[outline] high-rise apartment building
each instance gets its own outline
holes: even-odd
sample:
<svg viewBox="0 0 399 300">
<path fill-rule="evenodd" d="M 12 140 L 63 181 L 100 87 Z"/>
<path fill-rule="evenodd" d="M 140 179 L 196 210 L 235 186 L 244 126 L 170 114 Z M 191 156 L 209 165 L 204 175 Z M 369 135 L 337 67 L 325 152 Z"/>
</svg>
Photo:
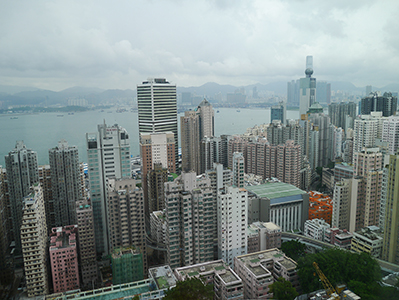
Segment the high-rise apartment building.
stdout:
<svg viewBox="0 0 399 300">
<path fill-rule="evenodd" d="M 71 225 L 77 224 L 76 213 L 76 201 L 82 198 L 82 192 L 80 172 L 80 167 L 77 147 L 68 145 L 67 141 L 61 140 L 58 144 L 58 146 L 49 150 L 49 158 L 51 174 L 51 183 L 56 227 Z"/>
<path fill-rule="evenodd" d="M 361 99 L 360 106 L 360 113 L 364 115 L 368 115 L 372 112 L 382 112 L 383 117 L 388 117 L 396 114 L 397 108 L 397 97 L 393 96 L 391 92 L 386 92 L 382 95 L 378 92 L 372 92 L 365 97 Z"/>
<path fill-rule="evenodd" d="M 360 204 L 362 195 L 360 193 L 363 189 L 364 181 L 360 178 L 353 178 L 351 179 L 343 179 L 335 184 L 333 198 L 332 227 L 334 227 L 353 232 L 360 226 L 361 222 L 361 207 L 358 203 Z"/>
<path fill-rule="evenodd" d="M 244 153 L 238 152 L 234 152 L 233 155 L 232 171 L 233 175 L 233 186 L 241 188 L 245 187 L 244 186 L 244 182 L 245 162 L 243 154 Z"/>
<path fill-rule="evenodd" d="M 126 248 L 118 248 L 114 250 L 111 257 L 112 271 L 112 283 L 115 285 L 121 284 L 128 283 L 141 280 L 144 278 L 143 267 L 143 255 L 140 250 L 134 247 L 128 247 Z"/>
<path fill-rule="evenodd" d="M 312 78 L 313 70 L 313 56 L 307 56 L 306 61 L 306 69 L 305 71 L 306 77 L 300 79 L 300 97 L 299 112 L 300 116 L 307 113 L 308 109 L 312 106 L 312 104 L 316 102 L 316 78 Z"/>
<path fill-rule="evenodd" d="M 300 81 L 298 80 L 293 80 L 289 82 L 287 82 L 287 104 L 298 107 L 299 106 L 300 90 Z"/>
<path fill-rule="evenodd" d="M 65 291 L 75 290 L 80 288 L 79 270 L 78 259 L 78 248 L 77 244 L 78 232 L 78 225 L 69 225 L 62 227 L 57 227 L 53 228 L 50 237 L 50 244 L 49 251 L 51 268 L 53 287 L 54 293 L 67 292 Z"/>
<path fill-rule="evenodd" d="M 194 111 L 186 111 L 184 116 L 181 117 L 181 131 L 182 153 L 182 170 L 186 172 L 194 171 L 198 174 L 202 174 L 205 170 L 201 170 L 202 160 L 200 145 L 202 140 L 206 137 L 210 138 L 214 136 L 214 111 L 211 105 L 205 98 Z"/>
<path fill-rule="evenodd" d="M 389 152 L 391 155 L 395 155 L 399 147 L 399 116 L 390 116 L 389 118 L 383 121 L 383 129 L 382 138 L 383 142 L 388 142 L 389 148 Z"/>
<path fill-rule="evenodd" d="M 377 136 L 378 125 L 378 121 L 374 119 L 364 118 L 354 120 L 354 140 L 353 151 L 354 153 L 360 151 L 364 147 L 373 147 L 375 144 L 375 139 Z"/>
<path fill-rule="evenodd" d="M 23 199 L 22 216 L 22 222 L 20 228 L 20 234 L 21 240 L 27 291 L 28 297 L 42 296 L 48 294 L 48 275 L 47 271 L 48 253 L 48 243 L 47 226 L 45 216 L 45 210 L 43 196 L 41 187 L 39 183 L 36 183 L 31 189 L 29 194 Z"/>
<path fill-rule="evenodd" d="M 196 173 L 192 172 L 184 173 L 172 182 L 165 183 L 165 217 L 167 226 L 166 235 L 166 242 L 167 246 L 166 261 L 171 268 L 199 263 L 209 261 L 213 259 L 213 247 L 214 243 L 213 230 L 213 224 L 215 221 L 213 208 L 215 199 L 213 197 L 210 178 L 197 178 Z"/>
<path fill-rule="evenodd" d="M 24 197 L 31 193 L 31 186 L 39 181 L 38 171 L 37 156 L 36 152 L 26 148 L 22 141 L 17 141 L 15 149 L 11 150 L 5 158 L 8 186 L 9 198 L 11 210 L 12 224 L 12 237 L 15 242 L 16 252 L 21 254 L 21 243 L 20 234 L 22 219 Z"/>
<path fill-rule="evenodd" d="M 10 230 L 11 226 L 10 222 L 9 199 L 7 190 L 8 190 L 7 186 L 6 173 L 4 169 L 0 166 L 0 270 L 3 270 L 0 273 L 0 283 L 4 285 L 8 284 L 12 278 L 7 276 L 10 274 L 13 267 L 11 263 L 10 248 L 9 250 L 10 242 L 9 243 L 10 236 Z"/>
<path fill-rule="evenodd" d="M 142 134 L 146 133 L 173 132 L 176 147 L 175 148 L 175 162 L 178 163 L 178 133 L 177 112 L 177 108 L 176 85 L 172 85 L 165 78 L 150 78 L 146 81 L 143 81 L 142 84 L 137 85 L 138 117 L 139 133 Z"/>
<path fill-rule="evenodd" d="M 45 206 L 47 225 L 50 234 L 52 227 L 56 227 L 55 222 L 55 217 L 54 200 L 52 195 L 51 172 L 50 165 L 44 165 L 38 167 L 39 177 L 39 181 L 42 188 L 42 190 Z"/>
<path fill-rule="evenodd" d="M 279 120 L 283 124 L 287 123 L 286 122 L 286 105 L 284 102 L 280 102 L 279 105 L 272 106 L 271 109 L 271 117 L 270 119 L 272 123 L 275 120 Z"/>
<path fill-rule="evenodd" d="M 90 185 L 90 196 L 92 203 L 94 220 L 96 252 L 100 254 L 109 254 L 107 229 L 109 226 L 107 216 L 108 215 L 106 202 L 107 196 L 107 188 L 106 180 L 111 177 L 120 178 L 131 177 L 130 152 L 130 143 L 129 136 L 126 130 L 116 124 L 108 127 L 105 123 L 98 125 L 98 131 L 94 133 L 86 133 L 89 181 Z"/>
<path fill-rule="evenodd" d="M 143 254 L 143 265 L 145 272 L 147 269 L 146 259 L 145 226 L 144 221 L 145 217 L 144 210 L 144 201 L 143 192 L 141 188 L 136 187 L 136 182 L 134 179 L 128 178 L 121 179 L 109 178 L 108 183 L 108 213 L 109 225 L 108 230 L 110 251 L 119 248 L 125 248 L 133 246 Z"/>
<path fill-rule="evenodd" d="M 94 283 L 98 280 L 98 274 L 96 256 L 96 251 L 94 233 L 94 228 L 93 211 L 91 201 L 87 199 L 82 200 L 78 200 L 76 203 L 76 210 L 78 230 L 78 239 L 79 259 L 80 273 L 81 285 L 86 288 L 93 288 Z"/>
<path fill-rule="evenodd" d="M 391 155 L 390 157 L 388 171 L 388 178 L 386 194 L 386 207 L 384 234 L 382 253 L 382 259 L 392 263 L 399 264 L 399 188 L 398 190 L 399 182 L 399 155 Z"/>
<path fill-rule="evenodd" d="M 334 129 L 335 127 L 331 124 L 329 116 L 328 116 L 323 113 L 316 112 L 314 113 L 308 113 L 308 121 L 312 123 L 310 134 L 308 137 L 311 147 L 314 146 L 316 147 L 315 151 L 310 151 L 309 156 L 309 160 L 315 162 L 315 167 L 321 167 L 325 166 L 330 162 L 334 160 L 334 151 L 333 145 Z M 314 134 L 315 131 L 318 134 Z"/>
<path fill-rule="evenodd" d="M 163 168 L 161 163 L 154 163 L 154 169 L 150 171 L 147 175 L 148 198 L 149 210 L 151 212 L 157 211 L 161 211 L 165 208 L 164 191 L 164 183 L 168 181 L 168 168 Z"/>
<path fill-rule="evenodd" d="M 318 102 L 321 103 L 326 104 L 330 104 L 331 100 L 331 84 L 326 82 L 327 81 L 317 81 L 316 87 L 317 91 L 316 93 L 317 99 Z"/>
<path fill-rule="evenodd" d="M 248 199 L 248 194 L 245 189 L 232 187 L 230 186 L 221 191 L 218 192 L 217 205 L 218 239 L 218 256 L 231 266 L 233 266 L 235 256 L 246 254 L 247 252 L 247 244 L 246 231 L 248 223 L 247 213 L 248 209 L 247 205 Z"/>
<path fill-rule="evenodd" d="M 339 127 L 343 128 L 345 131 L 349 128 L 353 128 L 353 122 L 355 119 L 357 114 L 356 110 L 356 106 L 357 106 L 355 102 L 342 102 L 340 103 L 331 103 L 328 107 L 328 114 L 331 120 L 331 123 L 336 126 Z"/>
<path fill-rule="evenodd" d="M 199 115 L 194 111 L 186 111 L 184 116 L 180 116 L 181 136 L 182 162 L 182 169 L 184 172 L 195 171 L 196 173 L 200 173 L 200 145 L 201 141 L 199 137 L 200 127 Z"/>
<path fill-rule="evenodd" d="M 152 211 L 150 205 L 150 199 L 151 193 L 154 194 L 154 191 L 149 191 L 148 179 L 148 175 L 155 167 L 157 164 L 157 169 L 161 167 L 169 172 L 174 173 L 176 172 L 175 155 L 175 140 L 173 132 L 169 132 L 162 133 L 144 133 L 140 134 L 140 150 L 142 161 L 142 185 L 144 193 L 145 205 L 145 212 L 148 217 Z M 151 207 L 162 205 L 158 203 L 161 199 L 152 199 L 155 204 Z"/>
</svg>

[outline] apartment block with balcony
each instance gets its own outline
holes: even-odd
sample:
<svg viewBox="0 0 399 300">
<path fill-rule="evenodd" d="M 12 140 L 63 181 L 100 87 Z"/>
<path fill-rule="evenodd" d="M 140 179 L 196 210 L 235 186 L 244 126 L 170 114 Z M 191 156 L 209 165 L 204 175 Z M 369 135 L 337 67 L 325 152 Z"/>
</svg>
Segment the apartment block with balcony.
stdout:
<svg viewBox="0 0 399 300">
<path fill-rule="evenodd" d="M 326 229 L 330 228 L 330 224 L 325 221 L 326 220 L 320 219 L 311 219 L 313 220 L 309 220 L 305 221 L 304 230 L 304 235 L 318 240 L 323 241 L 324 239 Z"/>
<path fill-rule="evenodd" d="M 45 210 L 43 196 L 41 186 L 37 182 L 31 189 L 31 193 L 24 198 L 23 205 L 22 221 L 20 234 L 21 240 L 27 291 L 28 297 L 34 297 L 48 294 L 47 253 L 48 255 L 47 240 L 47 226 L 45 216 Z"/>
<path fill-rule="evenodd" d="M 178 280 L 183 281 L 190 278 L 201 278 L 204 284 L 214 284 L 214 295 L 216 300 L 235 299 L 239 300 L 244 298 L 244 288 L 242 279 L 222 260 L 215 260 L 217 261 L 212 261 L 184 267 L 174 269 L 175 275 Z"/>
<path fill-rule="evenodd" d="M 80 288 L 78 261 L 77 239 L 78 229 L 78 225 L 70 225 L 68 226 L 53 228 L 50 237 L 50 245 L 49 249 L 51 269 L 52 274 L 53 288 L 55 293 L 64 292 L 72 290 L 76 290 Z"/>
<path fill-rule="evenodd" d="M 274 283 L 277 278 L 282 277 L 288 281 L 290 281 L 294 288 L 299 289 L 299 283 L 298 276 L 296 272 L 296 262 L 287 256 L 278 249 L 274 248 L 258 252 L 235 257 L 235 272 L 243 279 L 244 287 L 244 299 L 272 299 L 274 295 L 270 293 L 270 285 Z"/>
<path fill-rule="evenodd" d="M 80 272 L 80 276 L 82 287 L 92 288 L 93 284 L 98 278 L 98 273 L 96 257 L 96 251 L 94 235 L 94 225 L 93 210 L 90 199 L 80 200 L 76 202 L 76 212 L 78 229 L 79 259 Z"/>
<path fill-rule="evenodd" d="M 359 253 L 364 252 L 368 253 L 372 256 L 376 258 L 380 258 L 381 257 L 383 241 L 383 233 L 378 226 L 369 226 L 353 233 L 353 237 L 351 243 L 351 250 Z"/>
</svg>

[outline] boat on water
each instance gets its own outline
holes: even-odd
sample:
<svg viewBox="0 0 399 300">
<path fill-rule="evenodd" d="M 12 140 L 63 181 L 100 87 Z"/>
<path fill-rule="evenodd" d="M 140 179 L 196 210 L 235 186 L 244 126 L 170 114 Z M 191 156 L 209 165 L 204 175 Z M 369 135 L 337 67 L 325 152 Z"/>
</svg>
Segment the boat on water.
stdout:
<svg viewBox="0 0 399 300">
<path fill-rule="evenodd" d="M 219 110 L 217 110 L 217 113 L 219 113 Z"/>
<path fill-rule="evenodd" d="M 240 110 L 237 110 L 237 112 L 240 112 Z"/>
<path fill-rule="evenodd" d="M 69 112 L 68 115 L 74 115 L 74 113 L 73 112 Z"/>
<path fill-rule="evenodd" d="M 57 115 L 57 117 L 63 117 L 65 115 Z"/>
<path fill-rule="evenodd" d="M 18 117 L 10 117 L 10 119 L 18 119 Z"/>
</svg>

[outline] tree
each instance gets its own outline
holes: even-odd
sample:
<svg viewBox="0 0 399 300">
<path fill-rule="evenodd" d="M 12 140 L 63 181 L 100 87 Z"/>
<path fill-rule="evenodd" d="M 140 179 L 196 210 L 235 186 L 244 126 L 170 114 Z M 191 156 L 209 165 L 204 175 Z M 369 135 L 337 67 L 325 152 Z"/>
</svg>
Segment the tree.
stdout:
<svg viewBox="0 0 399 300">
<path fill-rule="evenodd" d="M 293 240 L 286 242 L 282 243 L 281 248 L 282 251 L 289 257 L 296 261 L 301 257 L 305 255 L 305 253 L 306 245 L 295 240 Z"/>
<path fill-rule="evenodd" d="M 284 300 L 292 300 L 299 295 L 295 289 L 290 282 L 281 277 L 279 277 L 276 282 L 273 283 L 270 287 L 270 292 L 273 293 L 273 299 Z"/>
<path fill-rule="evenodd" d="M 191 278 L 184 281 L 179 281 L 174 288 L 168 289 L 165 293 L 165 297 L 162 299 L 167 300 L 181 299 L 188 300 L 212 300 L 214 295 L 213 289 L 213 285 L 204 285 L 200 279 L 195 278 Z"/>
<path fill-rule="evenodd" d="M 314 254 L 309 254 L 300 258 L 297 262 L 297 272 L 302 289 L 306 293 L 308 293 L 323 288 L 313 266 L 313 262 L 317 262 L 323 273 L 334 287 L 340 284 L 344 283 L 355 293 L 363 299 L 375 299 L 381 291 L 380 287 L 378 283 L 381 279 L 381 269 L 376 260 L 366 253 L 354 253 L 347 251 L 334 248 L 326 250 L 322 252 Z"/>
</svg>

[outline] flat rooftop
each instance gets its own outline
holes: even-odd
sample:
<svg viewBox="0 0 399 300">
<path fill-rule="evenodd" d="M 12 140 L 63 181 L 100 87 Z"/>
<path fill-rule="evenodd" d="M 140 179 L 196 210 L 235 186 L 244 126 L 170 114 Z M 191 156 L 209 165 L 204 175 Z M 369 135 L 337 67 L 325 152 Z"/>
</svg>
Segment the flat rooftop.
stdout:
<svg viewBox="0 0 399 300">
<path fill-rule="evenodd" d="M 306 192 L 290 184 L 281 182 L 269 182 L 264 184 L 253 186 L 247 186 L 246 189 L 250 192 L 257 195 L 259 197 L 264 197 L 270 199 L 270 200 L 298 195 L 306 194 Z"/>
<path fill-rule="evenodd" d="M 177 268 L 174 271 L 183 277 L 194 277 L 199 275 L 210 274 L 219 274 L 220 278 L 227 284 L 239 281 L 241 282 L 241 280 L 223 260 L 216 260 L 218 261 L 207 262 L 185 267 Z"/>
<path fill-rule="evenodd" d="M 258 263 L 266 269 L 265 263 L 271 261 L 275 262 L 279 262 L 281 265 L 287 269 L 296 268 L 296 263 L 291 259 L 285 256 L 283 252 L 276 248 L 270 249 L 253 253 L 240 256 L 237 256 L 236 260 L 237 259 L 244 263 L 245 266 L 257 276 L 264 274 L 264 269 L 260 266 L 252 266 Z"/>
<path fill-rule="evenodd" d="M 166 265 L 165 266 L 155 267 L 157 268 L 152 268 L 148 270 L 150 277 L 152 277 L 155 281 L 158 288 L 159 289 L 164 289 L 171 288 L 175 286 L 176 286 L 177 280 L 175 276 L 170 267 L 170 266 Z"/>
</svg>

